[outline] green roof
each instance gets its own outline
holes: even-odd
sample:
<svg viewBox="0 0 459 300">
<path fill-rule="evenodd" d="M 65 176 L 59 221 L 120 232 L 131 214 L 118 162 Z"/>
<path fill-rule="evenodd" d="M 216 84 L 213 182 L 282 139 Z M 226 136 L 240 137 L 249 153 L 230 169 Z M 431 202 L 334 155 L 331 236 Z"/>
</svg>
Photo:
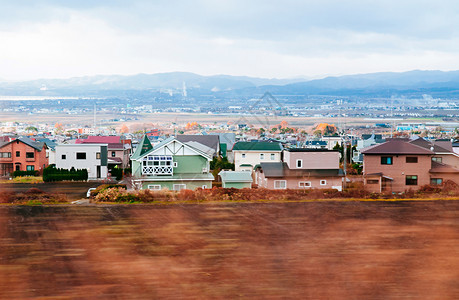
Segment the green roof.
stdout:
<svg viewBox="0 0 459 300">
<path fill-rule="evenodd" d="M 272 142 L 237 142 L 233 147 L 233 151 L 237 150 L 242 151 L 282 151 L 282 146 L 280 143 Z"/>
<path fill-rule="evenodd" d="M 144 154 L 150 151 L 153 147 L 150 141 L 147 136 L 148 135 L 144 135 L 141 142 L 140 142 L 131 158 L 132 159 L 137 159 L 141 157 Z"/>
<path fill-rule="evenodd" d="M 221 177 L 223 182 L 252 182 L 253 180 L 251 174 L 251 172 L 241 171 L 222 171 L 218 174 Z"/>
</svg>

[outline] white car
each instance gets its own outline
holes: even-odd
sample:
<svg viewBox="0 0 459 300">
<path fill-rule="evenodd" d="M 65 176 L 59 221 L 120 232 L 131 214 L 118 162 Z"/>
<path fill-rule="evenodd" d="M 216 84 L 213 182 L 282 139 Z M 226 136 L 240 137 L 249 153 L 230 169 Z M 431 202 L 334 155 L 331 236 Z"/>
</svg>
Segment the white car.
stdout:
<svg viewBox="0 0 459 300">
<path fill-rule="evenodd" d="M 87 192 L 86 196 L 88 199 L 91 195 L 91 191 L 95 190 L 97 188 L 89 188 Z"/>
</svg>

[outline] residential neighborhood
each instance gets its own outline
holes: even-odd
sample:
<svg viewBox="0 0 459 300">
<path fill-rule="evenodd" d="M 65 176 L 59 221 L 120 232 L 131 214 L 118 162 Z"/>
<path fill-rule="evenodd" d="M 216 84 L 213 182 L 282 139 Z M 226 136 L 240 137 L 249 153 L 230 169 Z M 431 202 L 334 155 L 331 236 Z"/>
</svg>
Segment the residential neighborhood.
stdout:
<svg viewBox="0 0 459 300">
<path fill-rule="evenodd" d="M 345 138 L 338 136 L 329 136 L 302 142 L 300 136 L 287 138 L 240 135 L 234 132 L 166 135 L 156 134 L 89 135 L 76 137 L 2 136 L 0 144 L 0 168 L 2 177 L 41 175 L 48 166 L 64 170 L 87 170 L 87 180 L 96 182 L 121 181 L 131 189 L 144 190 L 155 190 L 210 189 L 215 186 L 229 188 L 302 189 L 332 189 L 341 191 L 354 182 L 360 182 L 365 190 L 377 193 L 402 193 L 410 190 L 415 191 L 427 186 L 441 186 L 447 182 L 459 185 L 459 149 L 457 139 L 430 139 L 417 136 L 407 137 L 392 137 L 379 134 L 364 134 Z M 219 161 L 226 161 L 226 167 L 216 167 Z"/>
</svg>

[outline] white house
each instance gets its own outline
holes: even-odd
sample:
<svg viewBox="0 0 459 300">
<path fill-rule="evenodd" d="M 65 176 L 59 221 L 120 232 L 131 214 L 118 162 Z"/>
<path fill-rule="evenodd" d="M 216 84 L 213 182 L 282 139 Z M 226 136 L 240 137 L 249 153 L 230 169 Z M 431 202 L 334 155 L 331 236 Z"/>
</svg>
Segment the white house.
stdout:
<svg viewBox="0 0 459 300">
<path fill-rule="evenodd" d="M 103 179 L 107 178 L 108 174 L 107 144 L 63 144 L 55 146 L 55 160 L 56 168 L 68 169 L 69 171 L 72 167 L 75 169 L 87 169 L 88 173 L 88 179 Z"/>
</svg>

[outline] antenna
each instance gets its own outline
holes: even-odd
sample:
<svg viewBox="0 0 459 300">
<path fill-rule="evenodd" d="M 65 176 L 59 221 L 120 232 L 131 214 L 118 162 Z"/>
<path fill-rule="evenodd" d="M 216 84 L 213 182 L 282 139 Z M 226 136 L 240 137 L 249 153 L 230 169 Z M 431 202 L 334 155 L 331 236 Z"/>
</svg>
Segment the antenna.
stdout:
<svg viewBox="0 0 459 300">
<path fill-rule="evenodd" d="M 96 120 L 96 103 L 94 103 L 94 125 L 93 123 L 94 131 L 94 136 L 96 133 L 96 125 L 97 127 L 96 123 L 97 125 Z"/>
</svg>

